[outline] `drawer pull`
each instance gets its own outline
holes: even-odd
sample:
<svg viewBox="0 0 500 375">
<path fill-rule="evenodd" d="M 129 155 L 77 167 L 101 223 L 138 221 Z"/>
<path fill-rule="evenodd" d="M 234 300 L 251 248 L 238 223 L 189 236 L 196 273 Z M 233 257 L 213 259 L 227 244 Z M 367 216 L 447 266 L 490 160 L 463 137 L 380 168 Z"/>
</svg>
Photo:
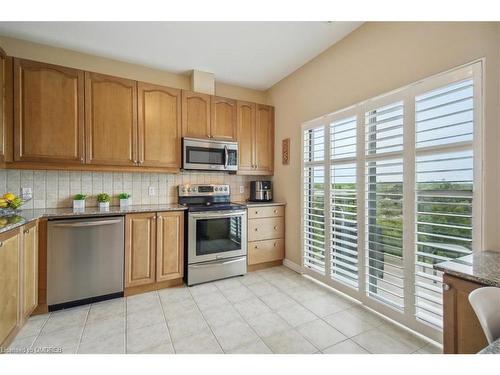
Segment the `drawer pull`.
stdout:
<svg viewBox="0 0 500 375">
<path fill-rule="evenodd" d="M 274 230 L 277 231 L 278 227 L 276 226 L 274 226 Z"/>
<path fill-rule="evenodd" d="M 275 213 L 275 214 L 279 212 L 275 209 L 274 210 L 273 212 Z"/>
<path fill-rule="evenodd" d="M 258 228 L 253 229 L 257 232 L 258 230 Z"/>
<path fill-rule="evenodd" d="M 259 212 L 260 211 L 255 211 L 256 216 Z"/>
<path fill-rule="evenodd" d="M 253 247 L 256 249 L 258 249 L 258 246 L 256 245 Z"/>
<path fill-rule="evenodd" d="M 29 229 L 25 229 L 23 232 L 24 234 L 28 234 L 30 230 Z"/>
<path fill-rule="evenodd" d="M 0 247 L 4 246 L 3 245 L 3 242 L 0 242 Z"/>
<path fill-rule="evenodd" d="M 273 246 L 276 247 L 277 245 L 277 243 L 275 241 Z"/>
</svg>

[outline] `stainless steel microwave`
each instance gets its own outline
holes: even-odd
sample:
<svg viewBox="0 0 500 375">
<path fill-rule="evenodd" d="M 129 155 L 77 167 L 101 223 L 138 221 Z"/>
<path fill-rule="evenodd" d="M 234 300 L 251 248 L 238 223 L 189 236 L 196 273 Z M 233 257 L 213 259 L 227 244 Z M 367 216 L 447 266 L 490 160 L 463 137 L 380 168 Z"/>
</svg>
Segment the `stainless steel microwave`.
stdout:
<svg viewBox="0 0 500 375">
<path fill-rule="evenodd" d="M 191 138 L 183 138 L 182 157 L 182 165 L 184 170 L 209 170 L 232 171 L 237 171 L 238 163 L 238 146 L 237 142 L 233 142 L 210 140 Z"/>
</svg>

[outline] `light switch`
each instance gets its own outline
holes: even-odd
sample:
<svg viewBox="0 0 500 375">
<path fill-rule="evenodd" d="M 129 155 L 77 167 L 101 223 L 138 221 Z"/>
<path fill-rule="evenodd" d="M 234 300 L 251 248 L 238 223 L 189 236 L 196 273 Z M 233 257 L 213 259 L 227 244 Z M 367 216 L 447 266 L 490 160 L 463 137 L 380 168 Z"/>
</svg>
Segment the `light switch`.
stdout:
<svg viewBox="0 0 500 375">
<path fill-rule="evenodd" d="M 244 192 L 244 186 L 240 186 L 239 189 L 240 194 L 243 194 Z"/>
<path fill-rule="evenodd" d="M 149 186 L 148 192 L 149 196 L 155 196 L 156 194 L 155 187 L 153 186 Z"/>
<path fill-rule="evenodd" d="M 32 188 L 30 187 L 22 187 L 21 190 L 21 198 L 25 200 L 31 199 L 32 197 Z"/>
</svg>

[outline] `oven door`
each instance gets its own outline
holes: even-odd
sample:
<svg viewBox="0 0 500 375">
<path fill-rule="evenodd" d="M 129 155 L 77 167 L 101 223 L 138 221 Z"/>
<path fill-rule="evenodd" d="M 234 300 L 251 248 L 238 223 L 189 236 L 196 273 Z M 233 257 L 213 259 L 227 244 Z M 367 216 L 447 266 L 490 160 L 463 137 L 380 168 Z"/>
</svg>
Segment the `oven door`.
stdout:
<svg viewBox="0 0 500 375">
<path fill-rule="evenodd" d="M 246 210 L 239 210 L 237 211 L 222 211 L 190 212 L 188 215 L 188 264 L 192 264 L 202 262 L 235 257 L 238 256 L 243 256 L 247 254 L 247 221 Z"/>
<path fill-rule="evenodd" d="M 183 169 L 190 170 L 212 170 L 237 171 L 237 161 L 238 147 L 236 142 L 209 141 L 189 138 L 183 138 Z"/>
</svg>

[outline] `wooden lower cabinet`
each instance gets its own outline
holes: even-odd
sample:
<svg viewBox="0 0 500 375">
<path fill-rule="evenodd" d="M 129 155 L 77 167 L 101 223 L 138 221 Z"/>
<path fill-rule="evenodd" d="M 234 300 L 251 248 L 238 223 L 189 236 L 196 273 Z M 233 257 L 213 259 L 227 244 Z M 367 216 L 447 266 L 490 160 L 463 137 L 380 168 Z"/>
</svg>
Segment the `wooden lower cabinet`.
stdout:
<svg viewBox="0 0 500 375">
<path fill-rule="evenodd" d="M 163 212 L 158 213 L 156 227 L 157 227 L 156 260 L 156 281 L 163 281 L 181 278 L 183 277 L 184 259 L 183 238 L 184 240 L 184 213 L 181 211 Z"/>
<path fill-rule="evenodd" d="M 445 288 L 443 294 L 443 352 L 446 354 L 471 354 L 476 353 L 488 345 L 488 343 L 475 313 L 468 299 L 470 292 L 485 285 L 479 284 L 456 277 L 444 274 L 443 280 Z"/>
<path fill-rule="evenodd" d="M 23 278 L 21 319 L 25 321 L 30 315 L 36 307 L 38 303 L 38 232 L 37 223 L 34 222 L 25 226 L 21 229 L 22 233 L 22 258 Z"/>
<path fill-rule="evenodd" d="M 170 211 L 168 212 L 148 213 L 130 214 L 126 216 L 125 243 L 125 288 L 144 286 L 174 280 L 178 280 L 183 277 L 184 261 L 184 213 L 180 211 Z"/>
<path fill-rule="evenodd" d="M 9 339 L 11 338 L 19 324 L 20 294 L 20 258 L 19 254 L 20 246 L 20 236 L 18 230 L 13 230 L 0 235 L 0 349 L 4 344 L 8 344 Z"/>
<path fill-rule="evenodd" d="M 285 242 L 284 238 L 285 234 L 284 221 L 284 206 L 269 206 L 264 205 L 255 207 L 248 207 L 248 261 L 249 271 L 252 267 L 261 268 L 260 266 L 267 264 L 274 265 L 284 259 L 285 251 Z"/>
<path fill-rule="evenodd" d="M 156 224 L 156 213 L 140 213 L 134 214 L 126 215 L 125 226 L 125 288 L 152 283 L 155 281 Z"/>
</svg>

